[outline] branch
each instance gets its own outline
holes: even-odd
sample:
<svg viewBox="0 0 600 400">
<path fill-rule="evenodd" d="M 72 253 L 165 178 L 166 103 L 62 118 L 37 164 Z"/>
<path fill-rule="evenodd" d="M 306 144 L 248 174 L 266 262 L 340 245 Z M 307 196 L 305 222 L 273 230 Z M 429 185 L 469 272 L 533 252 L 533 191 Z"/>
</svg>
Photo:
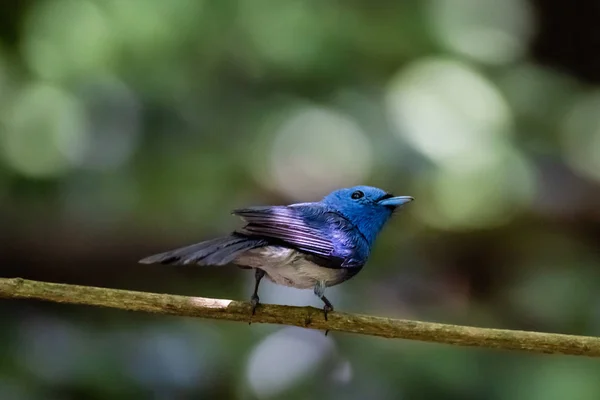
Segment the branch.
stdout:
<svg viewBox="0 0 600 400">
<path fill-rule="evenodd" d="M 322 310 L 310 307 L 299 307 L 262 304 L 252 318 L 252 323 L 270 323 L 375 336 L 406 339 L 457 345 L 512 350 L 519 350 L 540 353 L 576 355 L 594 357 L 600 357 L 600 338 L 546 333 L 481 328 L 386 318 L 337 312 L 328 313 L 328 321 L 324 321 Z M 33 299 L 61 303 L 86 305 L 159 314 L 250 322 L 250 303 L 237 301 L 140 292 L 33 281 L 19 278 L 8 279 L 0 277 L 0 298 L 13 299 Z"/>
</svg>

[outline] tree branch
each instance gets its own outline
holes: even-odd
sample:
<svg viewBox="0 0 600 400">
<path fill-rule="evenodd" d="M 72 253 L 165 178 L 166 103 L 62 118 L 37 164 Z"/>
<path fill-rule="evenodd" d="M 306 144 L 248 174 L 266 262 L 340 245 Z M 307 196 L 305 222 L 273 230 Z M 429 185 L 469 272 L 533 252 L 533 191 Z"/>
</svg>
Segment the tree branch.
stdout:
<svg viewBox="0 0 600 400">
<path fill-rule="evenodd" d="M 271 323 L 375 336 L 406 339 L 457 345 L 525 351 L 540 353 L 577 355 L 595 357 L 600 357 L 600 338 L 546 333 L 480 328 L 406 320 L 333 312 L 328 314 L 328 321 L 324 320 L 322 310 L 310 307 L 297 307 L 265 304 L 260 306 L 252 319 L 252 323 Z M 95 306 L 150 313 L 249 322 L 251 307 L 249 303 L 237 301 L 140 292 L 33 281 L 19 278 L 0 278 L 0 298 L 13 299 L 33 299 L 61 303 Z"/>
</svg>

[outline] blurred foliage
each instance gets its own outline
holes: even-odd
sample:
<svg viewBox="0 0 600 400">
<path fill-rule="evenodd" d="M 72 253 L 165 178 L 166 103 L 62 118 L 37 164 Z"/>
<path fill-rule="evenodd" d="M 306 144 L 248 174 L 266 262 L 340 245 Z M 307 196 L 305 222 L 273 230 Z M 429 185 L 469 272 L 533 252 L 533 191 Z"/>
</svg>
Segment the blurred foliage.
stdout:
<svg viewBox="0 0 600 400">
<path fill-rule="evenodd" d="M 1 6 L 0 24 L 0 275 L 44 280 L 213 297 L 244 299 L 250 296 L 252 275 L 231 267 L 201 269 L 138 265 L 135 261 L 148 254 L 222 234 L 239 225 L 228 211 L 242 205 L 275 204 L 317 200 L 334 188 L 369 183 L 417 199 L 382 233 L 367 267 L 356 278 L 330 291 L 338 310 L 482 326 L 600 335 L 600 212 L 600 72 L 596 33 L 599 9 L 557 1 L 493 0 L 324 1 L 228 0 L 12 0 Z M 202 398 L 487 399 L 600 399 L 600 368 L 594 360 L 509 353 L 313 332 L 296 329 L 137 315 L 105 310 L 7 301 L 0 303 L 0 399 L 198 399 Z M 319 305 L 312 293 L 263 284 L 261 298 L 264 302 Z"/>
</svg>

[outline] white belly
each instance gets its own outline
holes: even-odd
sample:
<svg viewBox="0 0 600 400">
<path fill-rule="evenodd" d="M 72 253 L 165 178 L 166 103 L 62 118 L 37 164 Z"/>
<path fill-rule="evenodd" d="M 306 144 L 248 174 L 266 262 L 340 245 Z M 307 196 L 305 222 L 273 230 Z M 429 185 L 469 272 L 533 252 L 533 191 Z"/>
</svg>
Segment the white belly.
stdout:
<svg viewBox="0 0 600 400">
<path fill-rule="evenodd" d="M 301 254 L 294 250 L 282 247 L 274 246 L 269 246 L 252 250 L 245 253 L 236 260 L 237 264 L 259 268 L 265 271 L 267 277 L 272 281 L 280 285 L 292 287 L 300 289 L 313 289 L 318 282 L 322 282 L 327 286 L 332 286 L 341 283 L 346 279 L 347 272 L 344 268 L 336 269 L 323 267 L 306 260 Z"/>
</svg>

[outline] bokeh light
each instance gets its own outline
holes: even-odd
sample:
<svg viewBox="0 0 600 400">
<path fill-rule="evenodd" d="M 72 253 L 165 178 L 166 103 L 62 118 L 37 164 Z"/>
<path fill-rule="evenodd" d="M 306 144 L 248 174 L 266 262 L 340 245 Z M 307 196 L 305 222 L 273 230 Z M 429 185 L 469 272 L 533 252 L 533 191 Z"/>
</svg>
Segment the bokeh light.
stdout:
<svg viewBox="0 0 600 400">
<path fill-rule="evenodd" d="M 585 176 L 600 181 L 600 92 L 596 92 L 584 96 L 574 103 L 562 123 L 562 141 L 566 159 L 570 166 L 579 173 Z"/>
<path fill-rule="evenodd" d="M 505 0 L 501 1 L 487 0 L 457 0 L 453 1 L 439 0 L 431 0 L 428 8 L 432 29 L 436 34 L 438 40 L 449 49 L 457 53 L 481 62 L 491 64 L 501 64 L 513 62 L 524 55 L 534 30 L 534 23 L 530 6 L 526 0 Z"/>
<path fill-rule="evenodd" d="M 392 80 L 389 85 L 386 99 L 388 112 L 392 123 L 396 126 L 399 137 L 434 162 L 447 168 L 463 168 L 472 169 L 484 164 L 495 150 L 495 146 L 505 142 L 511 129 L 512 121 L 511 111 L 495 86 L 484 77 L 466 64 L 456 61 L 441 59 L 429 59 L 419 61 L 402 70 Z"/>
<path fill-rule="evenodd" d="M 323 59 L 333 55 L 323 51 L 331 39 L 327 32 L 328 25 L 335 21 L 330 18 L 329 9 L 326 3 L 299 1 L 301 2 L 274 2 L 270 0 L 241 0 L 240 5 L 240 12 L 241 24 L 244 29 L 245 37 L 258 56 L 265 60 L 267 65 L 274 67 L 278 70 L 290 73 L 303 72 L 324 65 Z M 263 7 L 268 5 L 269 13 L 265 15 Z"/>
<path fill-rule="evenodd" d="M 126 52 L 125 59 L 134 62 L 136 69 L 141 64 L 154 60 L 156 64 L 147 65 L 147 70 L 162 71 L 162 64 L 169 62 L 169 58 L 156 60 L 157 55 L 170 56 L 185 51 L 184 43 L 190 40 L 190 35 L 194 36 L 204 32 L 213 25 L 204 19 L 205 15 L 206 1 L 202 0 L 181 0 L 171 3 L 167 3 L 160 0 L 131 0 L 124 2 L 117 0 L 105 0 L 100 3 L 106 14 L 112 29 L 117 37 L 120 48 Z M 197 36 L 192 42 L 197 41 L 202 44 L 203 37 Z M 160 70 L 155 69 L 157 65 L 161 66 Z M 176 64 L 171 67 L 177 70 Z"/>
<path fill-rule="evenodd" d="M 319 379 L 324 376 L 333 384 L 342 384 L 348 382 L 352 374 L 352 369 L 347 361 L 340 360 L 334 341 L 320 332 L 312 330 L 305 330 L 294 327 L 286 327 L 266 337 L 253 351 L 246 367 L 246 375 L 248 384 L 256 396 L 261 399 L 270 398 L 279 398 L 299 384 L 307 385 L 307 380 Z M 293 364 L 288 360 L 294 360 Z"/>
<path fill-rule="evenodd" d="M 319 198 L 333 189 L 345 186 L 352 186 L 364 181 L 370 172 L 372 161 L 372 148 L 368 138 L 357 123 L 349 116 L 323 107 L 297 105 L 283 113 L 275 115 L 273 120 L 266 120 L 265 125 L 267 137 L 272 140 L 268 176 L 263 173 L 259 164 L 256 175 L 265 186 L 276 188 L 291 199 L 304 200 Z"/>
<path fill-rule="evenodd" d="M 421 219 L 428 224 L 440 229 L 460 230 L 496 227 L 507 223 L 521 211 L 531 204 L 536 194 L 536 177 L 533 168 L 523 155 L 510 146 L 499 149 L 498 146 L 478 168 L 463 170 L 436 168 L 431 171 L 429 176 L 423 176 L 417 198 L 425 199 L 416 209 Z"/>
<path fill-rule="evenodd" d="M 88 136 L 87 123 L 84 111 L 76 98 L 60 88 L 42 83 L 32 83 L 21 91 L 8 110 L 6 120 L 6 130 L 2 139 L 5 160 L 13 168 L 23 174 L 34 177 L 50 177 L 66 172 L 75 160 L 79 160 L 83 155 Z"/>
<path fill-rule="evenodd" d="M 386 100 L 388 112 L 399 138 L 429 159 L 434 164 L 417 184 L 421 191 L 419 198 L 424 199 L 417 207 L 423 220 L 433 226 L 443 229 L 474 229 L 507 223 L 520 209 L 529 205 L 535 194 L 535 174 L 526 159 L 514 147 L 512 141 L 514 120 L 511 110 L 495 85 L 468 65 L 446 59 L 430 59 L 418 61 L 400 72 L 389 84 Z"/>
<path fill-rule="evenodd" d="M 23 45 L 24 56 L 30 68 L 40 76 L 46 79 L 62 79 L 78 77 L 103 71 L 108 68 L 115 51 L 115 41 L 114 32 L 101 8 L 94 2 L 87 0 L 59 0 L 47 2 L 36 2 L 28 16 L 25 26 Z"/>
</svg>

